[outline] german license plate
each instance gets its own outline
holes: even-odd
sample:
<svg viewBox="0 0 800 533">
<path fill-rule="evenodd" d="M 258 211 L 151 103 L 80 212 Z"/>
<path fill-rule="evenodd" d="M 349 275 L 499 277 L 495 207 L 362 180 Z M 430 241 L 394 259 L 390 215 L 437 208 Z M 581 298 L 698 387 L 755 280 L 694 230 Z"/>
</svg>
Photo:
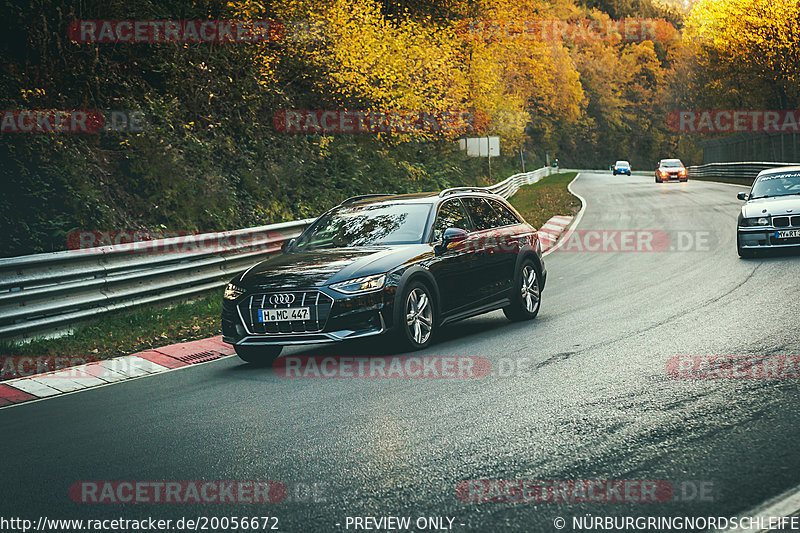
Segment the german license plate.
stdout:
<svg viewBox="0 0 800 533">
<path fill-rule="evenodd" d="M 305 321 L 310 320 L 310 307 L 301 307 L 299 308 L 259 309 L 258 311 L 258 322 L 277 322 L 300 321 Z"/>
<path fill-rule="evenodd" d="M 780 239 L 796 238 L 800 238 L 800 230 L 780 230 L 775 232 L 775 238 Z"/>
</svg>

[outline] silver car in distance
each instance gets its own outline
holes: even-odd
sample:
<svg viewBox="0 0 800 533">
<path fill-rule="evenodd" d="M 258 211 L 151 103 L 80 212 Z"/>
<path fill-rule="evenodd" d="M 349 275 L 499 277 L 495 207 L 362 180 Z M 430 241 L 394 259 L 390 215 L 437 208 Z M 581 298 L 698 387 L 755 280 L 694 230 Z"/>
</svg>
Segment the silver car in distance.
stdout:
<svg viewBox="0 0 800 533">
<path fill-rule="evenodd" d="M 737 232 L 737 250 L 740 257 L 752 257 L 759 250 L 800 247 L 800 166 L 788 166 L 761 171 L 756 178 L 749 193 L 739 192 L 738 199 L 746 201 L 738 217 Z"/>
</svg>

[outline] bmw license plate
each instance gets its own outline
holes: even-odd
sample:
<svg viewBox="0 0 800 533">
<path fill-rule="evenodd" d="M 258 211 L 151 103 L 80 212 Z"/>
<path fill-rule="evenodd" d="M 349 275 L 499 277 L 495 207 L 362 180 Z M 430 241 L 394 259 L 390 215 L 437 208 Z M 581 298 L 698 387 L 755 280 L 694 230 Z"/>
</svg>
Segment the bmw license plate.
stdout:
<svg viewBox="0 0 800 533">
<path fill-rule="evenodd" d="M 301 307 L 299 308 L 262 309 L 258 310 L 258 322 L 277 322 L 300 321 L 305 321 L 310 320 L 310 307 Z"/>
<path fill-rule="evenodd" d="M 775 232 L 775 238 L 780 239 L 796 238 L 800 238 L 800 230 L 780 230 Z"/>
</svg>

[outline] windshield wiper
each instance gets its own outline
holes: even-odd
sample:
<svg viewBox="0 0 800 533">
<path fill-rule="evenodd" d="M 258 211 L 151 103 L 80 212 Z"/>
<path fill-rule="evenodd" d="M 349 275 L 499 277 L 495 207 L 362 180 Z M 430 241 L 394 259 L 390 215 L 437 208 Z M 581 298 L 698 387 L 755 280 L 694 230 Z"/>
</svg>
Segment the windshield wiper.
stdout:
<svg viewBox="0 0 800 533">
<path fill-rule="evenodd" d="M 800 195 L 800 192 L 797 192 L 793 193 L 782 194 L 772 195 L 767 195 L 756 197 L 751 197 L 750 199 L 770 198 L 781 197 L 789 196 Z"/>
</svg>

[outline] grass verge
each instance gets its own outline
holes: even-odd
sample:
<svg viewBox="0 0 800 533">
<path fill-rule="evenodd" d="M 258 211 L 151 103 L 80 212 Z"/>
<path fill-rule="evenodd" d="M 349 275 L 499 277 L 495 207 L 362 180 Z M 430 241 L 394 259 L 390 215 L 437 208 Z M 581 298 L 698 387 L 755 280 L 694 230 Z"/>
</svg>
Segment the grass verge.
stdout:
<svg viewBox="0 0 800 533">
<path fill-rule="evenodd" d="M 557 215 L 575 216 L 580 209 L 581 205 L 580 200 L 568 191 L 567 187 L 578 173 L 572 172 L 549 175 L 533 185 L 522 186 L 517 193 L 508 200 L 525 218 L 534 228 L 539 228 L 550 218 Z"/>
<path fill-rule="evenodd" d="M 20 344 L 4 342 L 0 344 L 0 356 L 38 356 L 79 357 L 89 361 L 106 359 L 138 352 L 174 343 L 210 337 L 220 333 L 221 289 L 198 300 L 174 305 L 167 308 L 145 308 L 111 314 L 77 326 L 71 334 L 53 339 L 39 339 Z M 0 380 L 5 377 L 0 372 Z"/>
</svg>

